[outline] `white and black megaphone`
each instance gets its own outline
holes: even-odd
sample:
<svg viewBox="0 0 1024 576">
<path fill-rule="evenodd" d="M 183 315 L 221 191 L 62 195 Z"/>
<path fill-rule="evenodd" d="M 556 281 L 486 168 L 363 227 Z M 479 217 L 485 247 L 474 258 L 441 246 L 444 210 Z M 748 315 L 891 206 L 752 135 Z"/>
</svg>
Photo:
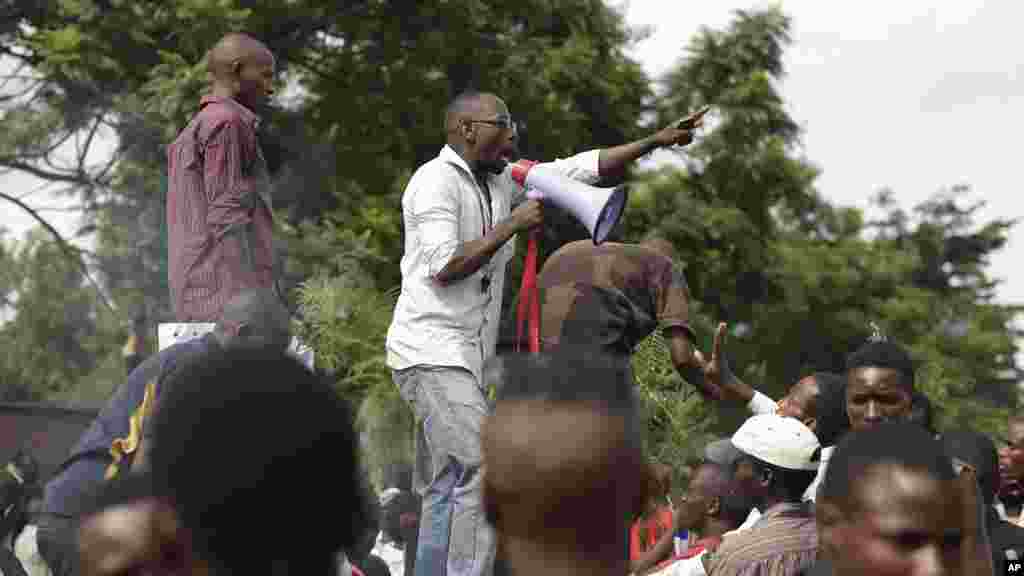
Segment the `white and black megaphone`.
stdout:
<svg viewBox="0 0 1024 576">
<path fill-rule="evenodd" d="M 527 160 L 521 160 L 511 165 L 512 178 L 527 189 L 527 198 L 551 203 L 567 211 L 586 226 L 595 245 L 603 243 L 614 228 L 622 214 L 627 200 L 627 191 L 625 187 L 601 188 L 588 185 L 569 178 L 550 165 Z M 540 352 L 539 324 L 540 320 L 539 298 L 537 282 L 538 246 L 538 231 L 533 229 L 530 236 L 518 302 L 516 350 L 524 340 L 524 328 L 526 328 L 525 340 L 531 353 Z"/>
<path fill-rule="evenodd" d="M 527 160 L 521 160 L 511 165 L 511 173 L 514 180 L 526 188 L 528 198 L 548 202 L 570 213 L 587 228 L 594 243 L 599 244 L 603 243 L 615 227 L 624 210 L 627 199 L 627 190 L 625 186 L 606 188 L 591 186 L 567 177 L 549 163 L 539 163 Z"/>
</svg>

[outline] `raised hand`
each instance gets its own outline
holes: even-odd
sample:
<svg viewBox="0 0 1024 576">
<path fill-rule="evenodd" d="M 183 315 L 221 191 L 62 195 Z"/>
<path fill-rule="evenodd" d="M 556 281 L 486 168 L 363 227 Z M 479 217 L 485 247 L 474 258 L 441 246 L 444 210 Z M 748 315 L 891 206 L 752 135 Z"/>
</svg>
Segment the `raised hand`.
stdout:
<svg viewBox="0 0 1024 576">
<path fill-rule="evenodd" d="M 753 389 L 736 377 L 723 353 L 723 345 L 727 328 L 727 324 L 723 322 L 717 326 L 710 360 L 706 360 L 698 350 L 694 352 L 697 361 L 701 364 L 706 386 L 710 388 L 716 388 L 722 391 L 722 398 L 728 398 L 744 402 L 749 402 L 754 393 Z"/>
</svg>

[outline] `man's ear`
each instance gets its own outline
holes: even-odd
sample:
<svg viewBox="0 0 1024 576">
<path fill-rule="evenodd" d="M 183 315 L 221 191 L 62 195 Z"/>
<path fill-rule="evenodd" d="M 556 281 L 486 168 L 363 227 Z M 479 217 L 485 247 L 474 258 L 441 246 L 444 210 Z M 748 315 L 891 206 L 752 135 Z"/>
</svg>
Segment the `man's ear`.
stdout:
<svg viewBox="0 0 1024 576">
<path fill-rule="evenodd" d="M 233 77 L 237 78 L 240 76 L 243 65 L 241 59 L 236 59 L 231 62 L 230 67 L 231 73 Z"/>
</svg>

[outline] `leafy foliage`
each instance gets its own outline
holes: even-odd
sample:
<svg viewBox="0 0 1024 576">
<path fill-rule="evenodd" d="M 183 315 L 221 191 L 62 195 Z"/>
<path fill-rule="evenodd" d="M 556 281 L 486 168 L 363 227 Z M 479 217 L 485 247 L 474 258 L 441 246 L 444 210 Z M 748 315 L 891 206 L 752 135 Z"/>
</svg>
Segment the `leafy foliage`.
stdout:
<svg viewBox="0 0 1024 576">
<path fill-rule="evenodd" d="M 126 335 L 114 318 L 101 306 L 85 282 L 79 269 L 42 231 L 36 230 L 26 236 L 23 242 L 6 244 L 2 256 L 4 270 L 2 296 L 12 315 L 0 328 L 0 380 L 4 383 L 0 396 L 7 401 L 29 401 L 47 398 L 73 398 L 77 387 L 90 388 L 102 399 L 116 386 L 111 367 L 97 360 L 120 351 L 116 343 Z M 123 379 L 123 367 L 117 376 Z"/>
<path fill-rule="evenodd" d="M 278 58 L 283 91 L 281 106 L 269 113 L 262 142 L 274 170 L 281 267 L 300 319 L 299 335 L 316 349 L 318 365 L 335 375 L 340 390 L 356 403 L 375 482 L 380 466 L 411 457 L 411 415 L 399 398 L 384 360 L 384 339 L 393 307 L 403 243 L 399 199 L 412 170 L 439 152 L 443 107 L 453 95 L 469 86 L 502 94 L 521 126 L 523 156 L 541 160 L 632 140 L 707 103 L 714 107 L 705 132 L 687 150 L 686 169 L 665 169 L 635 178 L 620 234 L 631 241 L 656 231 L 674 243 L 685 265 L 704 351 L 714 322 L 730 322 L 729 359 L 745 379 L 777 398 L 799 377 L 813 370 L 840 371 L 845 356 L 867 336 L 869 320 L 911 348 L 920 365 L 919 383 L 940 409 L 940 424 L 969 424 L 991 431 L 1001 428 L 1006 408 L 1017 405 L 1015 308 L 994 301 L 997 284 L 987 273 L 988 258 L 1006 243 L 1012 220 L 978 221 L 978 206 L 961 186 L 905 211 L 891 191 L 880 194 L 869 213 L 830 204 L 814 186 L 819 169 L 800 155 L 800 128 L 787 113 L 778 87 L 792 22 L 779 8 L 739 12 L 724 29 L 701 29 L 673 71 L 657 87 L 624 51 L 640 34 L 624 25 L 621 14 L 600 0 L 500 2 L 460 0 L 403 4 L 400 19 L 388 2 L 178 0 L 6 2 L 0 22 L 0 54 L 19 80 L 0 84 L 0 168 L 21 171 L 60 185 L 60 193 L 81 200 L 86 232 L 96 232 L 96 249 L 90 260 L 115 304 L 115 314 L 101 308 L 76 267 L 40 236 L 0 252 L 0 293 L 10 314 L 0 329 L 5 398 L 103 399 L 119 369 L 119 351 L 130 316 L 145 316 L 151 324 L 167 319 L 164 147 L 195 111 L 206 80 L 202 60 L 208 47 L 228 30 L 247 30 L 263 38 Z M 680 465 L 699 448 L 707 434 L 730 431 L 744 415 L 739 407 L 711 407 L 676 376 L 659 334 L 641 343 L 633 364 L 649 422 L 649 457 Z M 583 229 L 566 215 L 550 209 L 542 243 L 543 257 L 565 242 L 583 237 Z M 522 262 L 511 265 L 503 317 L 510 320 Z M 116 140 L 110 159 L 90 152 L 104 133 Z"/>
<path fill-rule="evenodd" d="M 783 76 L 781 55 L 789 40 L 789 19 L 775 8 L 757 12 L 739 12 L 726 30 L 703 30 L 691 42 L 689 55 L 666 79 L 668 99 L 661 118 L 672 118 L 703 103 L 713 104 L 717 115 L 709 132 L 689 149 L 690 160 L 685 171 L 665 170 L 646 176 L 634 190 L 625 218 L 625 237 L 635 239 L 654 231 L 673 241 L 685 262 L 692 293 L 710 319 L 729 322 L 734 330 L 727 348 L 734 365 L 744 378 L 778 399 L 799 377 L 818 370 L 842 372 L 845 356 L 867 338 L 871 320 L 882 326 L 890 337 L 907 345 L 921 364 L 921 387 L 938 403 L 946 404 L 939 423 L 995 427 L 1003 407 L 1016 403 L 1015 331 L 1010 323 L 1018 309 L 993 302 L 994 281 L 983 272 L 990 253 L 1004 245 L 1012 221 L 975 222 L 978 205 L 965 202 L 965 187 L 939 194 L 907 215 L 887 193 L 878 197 L 873 209 L 883 216 L 878 222 L 867 222 L 861 210 L 829 205 L 812 186 L 818 170 L 797 155 L 799 129 L 786 112 L 774 83 Z M 713 429 L 724 433 L 734 428 L 744 413 L 723 411 Z"/>
<path fill-rule="evenodd" d="M 659 331 L 655 331 L 639 344 L 632 360 L 635 381 L 639 390 L 643 415 L 646 422 L 645 452 L 650 460 L 658 462 L 680 464 L 690 461 L 699 455 L 710 434 L 710 429 L 715 421 L 715 414 L 697 392 L 680 378 L 671 361 L 667 344 Z"/>
<path fill-rule="evenodd" d="M 333 375 L 340 393 L 344 394 L 357 408 L 357 424 L 361 432 L 365 469 L 371 483 L 383 489 L 383 472 L 392 464 L 412 461 L 413 415 L 399 396 L 397 388 L 391 383 L 391 373 L 385 362 L 385 339 L 395 301 L 395 294 L 379 292 L 369 283 L 356 258 L 349 257 L 338 262 L 344 272 L 336 277 L 321 273 L 304 282 L 298 290 L 303 321 L 299 325 L 298 336 L 315 350 L 317 367 Z"/>
</svg>

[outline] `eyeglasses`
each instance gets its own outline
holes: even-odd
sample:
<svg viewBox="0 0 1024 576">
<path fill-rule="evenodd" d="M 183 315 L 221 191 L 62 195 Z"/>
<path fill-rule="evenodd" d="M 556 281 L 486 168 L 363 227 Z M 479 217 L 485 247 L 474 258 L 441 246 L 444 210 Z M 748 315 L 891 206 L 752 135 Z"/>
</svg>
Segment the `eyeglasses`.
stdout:
<svg viewBox="0 0 1024 576">
<path fill-rule="evenodd" d="M 492 120 L 470 120 L 469 123 L 476 123 L 492 125 L 505 129 L 516 129 L 517 125 L 510 116 L 500 116 Z"/>
</svg>

